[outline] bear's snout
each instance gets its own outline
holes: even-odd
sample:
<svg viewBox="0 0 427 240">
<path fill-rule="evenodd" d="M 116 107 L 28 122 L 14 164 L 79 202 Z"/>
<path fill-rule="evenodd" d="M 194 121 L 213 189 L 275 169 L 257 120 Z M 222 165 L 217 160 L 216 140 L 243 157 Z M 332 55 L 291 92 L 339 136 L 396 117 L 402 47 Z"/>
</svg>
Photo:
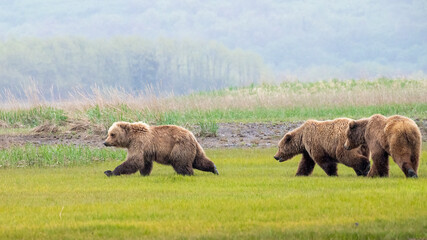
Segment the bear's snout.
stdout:
<svg viewBox="0 0 427 240">
<path fill-rule="evenodd" d="M 279 160 L 280 158 L 276 156 L 274 156 L 275 161 L 276 160 Z"/>
<path fill-rule="evenodd" d="M 107 147 L 111 146 L 112 145 L 107 142 L 102 143 Z"/>
</svg>

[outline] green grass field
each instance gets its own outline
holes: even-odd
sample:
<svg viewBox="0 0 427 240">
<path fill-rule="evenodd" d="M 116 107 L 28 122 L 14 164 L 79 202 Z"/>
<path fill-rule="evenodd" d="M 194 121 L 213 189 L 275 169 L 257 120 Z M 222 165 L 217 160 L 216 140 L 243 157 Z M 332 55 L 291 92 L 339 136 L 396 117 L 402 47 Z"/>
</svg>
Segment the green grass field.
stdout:
<svg viewBox="0 0 427 240">
<path fill-rule="evenodd" d="M 125 159 L 126 150 L 67 145 L 15 146 L 0 150 L 0 239 L 391 239 L 427 239 L 427 144 L 424 143 L 418 179 L 407 179 L 395 163 L 390 159 L 390 178 L 358 178 L 352 169 L 339 164 L 339 177 L 328 177 L 318 166 L 311 177 L 294 177 L 300 157 L 280 164 L 272 158 L 277 149 L 227 149 L 207 150 L 207 154 L 217 165 L 220 176 L 195 170 L 195 176 L 185 177 L 177 175 L 170 166 L 155 165 L 150 177 L 142 177 L 138 174 L 108 178 L 102 173 L 108 169 L 113 169 Z M 388 116 L 398 114 L 407 116 L 422 124 L 427 115 L 426 80 L 387 79 L 381 78 L 376 80 L 324 81 L 311 83 L 285 82 L 278 84 L 264 84 L 177 96 L 133 95 L 117 90 L 103 92 L 98 90 L 94 96 L 77 95 L 78 97 L 61 102 L 32 101 L 30 97 L 19 102 L 13 97 L 0 105 L 0 133 L 8 143 L 7 135 L 28 134 L 32 128 L 48 123 L 59 127 L 61 133 L 68 131 L 73 124 L 93 124 L 85 134 L 92 135 L 97 128 L 106 129 L 115 121 L 144 121 L 151 124 L 174 124 L 186 126 L 199 125 L 199 135 L 215 135 L 221 122 L 269 122 L 302 121 L 309 119 L 327 120 L 339 117 L 362 118 L 378 113 Z"/>
<path fill-rule="evenodd" d="M 339 165 L 339 177 L 328 177 L 318 166 L 311 177 L 294 177 L 300 157 L 280 164 L 273 159 L 276 149 L 254 149 L 208 150 L 207 154 L 216 164 L 220 172 L 219 176 L 198 171 L 191 178 L 177 175 L 170 166 L 154 165 L 152 175 L 148 177 L 133 175 L 108 178 L 103 174 L 103 170 L 112 169 L 122 161 L 107 159 L 124 157 L 122 151 L 97 155 L 97 151 L 114 151 L 105 149 L 92 151 L 83 149 L 80 155 L 68 150 L 59 155 L 58 159 L 67 158 L 71 155 L 94 157 L 95 162 L 86 162 L 80 165 L 47 164 L 43 167 L 13 167 L 0 169 L 0 239 L 149 239 L 326 239 L 427 239 L 427 150 L 423 152 L 418 179 L 406 179 L 398 167 L 391 161 L 390 178 L 369 178 L 357 177 L 352 169 Z M 106 159 L 101 162 L 96 156 Z"/>
</svg>

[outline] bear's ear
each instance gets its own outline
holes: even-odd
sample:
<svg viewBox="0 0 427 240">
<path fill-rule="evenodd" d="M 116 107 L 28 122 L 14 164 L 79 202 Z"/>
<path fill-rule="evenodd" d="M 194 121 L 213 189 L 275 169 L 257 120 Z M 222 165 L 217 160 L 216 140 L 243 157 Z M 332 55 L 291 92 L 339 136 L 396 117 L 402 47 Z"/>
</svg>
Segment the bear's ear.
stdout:
<svg viewBox="0 0 427 240">
<path fill-rule="evenodd" d="M 290 134 L 286 134 L 284 139 L 286 144 L 288 142 L 291 140 L 292 136 Z"/>
<path fill-rule="evenodd" d="M 126 131 L 124 132 L 129 132 L 130 128 L 130 124 L 126 122 L 120 122 L 116 124 L 118 125 L 117 126 L 123 129 L 124 130 Z"/>
<path fill-rule="evenodd" d="M 350 129 L 354 129 L 356 127 L 356 123 L 354 120 L 349 123 L 349 127 Z"/>
</svg>

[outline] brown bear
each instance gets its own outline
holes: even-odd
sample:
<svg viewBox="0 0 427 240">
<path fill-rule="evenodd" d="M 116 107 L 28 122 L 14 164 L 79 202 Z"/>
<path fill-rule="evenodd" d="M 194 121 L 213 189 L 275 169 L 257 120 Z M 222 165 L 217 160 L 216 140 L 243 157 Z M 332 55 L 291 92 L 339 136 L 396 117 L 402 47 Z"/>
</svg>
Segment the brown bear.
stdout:
<svg viewBox="0 0 427 240">
<path fill-rule="evenodd" d="M 420 130 L 414 121 L 406 117 L 397 115 L 389 117 L 388 118 L 377 113 L 369 118 L 362 119 L 355 121 L 351 121 L 348 125 L 346 132 L 347 139 L 344 147 L 347 149 L 352 149 L 362 144 L 367 144 L 371 152 L 371 156 L 373 161 L 373 165 L 368 175 L 372 177 L 374 176 L 387 177 L 389 174 L 389 163 L 388 158 L 390 154 L 393 159 L 402 170 L 407 177 L 418 177 L 417 173 L 422 142 Z"/>
<path fill-rule="evenodd" d="M 274 158 L 280 162 L 286 161 L 299 154 L 303 154 L 296 174 L 298 176 L 307 176 L 311 174 L 316 163 L 330 176 L 337 176 L 337 163 L 341 163 L 347 166 L 352 167 L 358 176 L 366 176 L 370 169 L 369 152 L 367 146 L 362 146 L 349 152 L 342 147 L 346 139 L 345 131 L 351 119 L 343 118 L 339 118 L 334 120 L 324 121 L 308 120 L 299 127 L 288 133 L 281 139 L 278 145 L 279 149 Z"/>
<path fill-rule="evenodd" d="M 178 174 L 185 175 L 193 175 L 193 168 L 200 170 L 218 174 L 215 164 L 207 158 L 204 151 L 191 132 L 181 127 L 172 125 L 158 126 L 150 126 L 144 123 L 139 122 L 135 123 L 121 122 L 116 122 L 110 128 L 108 132 L 108 136 L 104 143 L 105 146 L 111 146 L 128 148 L 127 160 L 112 171 L 108 170 L 103 172 L 108 176 L 134 173 L 139 170 L 141 175 L 146 176 L 150 174 L 153 166 L 153 160 L 161 164 L 171 165 Z"/>
</svg>

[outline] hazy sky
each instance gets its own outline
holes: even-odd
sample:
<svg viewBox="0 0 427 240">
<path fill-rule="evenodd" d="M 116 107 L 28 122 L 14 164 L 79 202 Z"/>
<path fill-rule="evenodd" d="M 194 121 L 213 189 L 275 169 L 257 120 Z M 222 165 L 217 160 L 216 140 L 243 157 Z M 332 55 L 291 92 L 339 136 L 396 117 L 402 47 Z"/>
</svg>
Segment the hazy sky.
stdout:
<svg viewBox="0 0 427 240">
<path fill-rule="evenodd" d="M 401 76 L 427 73 L 427 1 L 372 1 L 368 0 L 354 1 L 283 1 L 276 0 L 200 1 L 193 0 L 181 1 L 174 0 L 148 1 L 127 0 L 121 1 L 68 1 L 0 0 L 0 38 L 5 39 L 24 37 L 80 36 L 90 38 L 101 38 L 134 35 L 150 39 L 155 39 L 161 37 L 177 39 L 194 39 L 220 42 L 231 48 L 239 48 L 258 53 L 276 74 L 290 77 L 295 76 L 302 79 L 328 78 L 332 77 L 345 78 L 358 78 L 382 76 Z"/>
</svg>

